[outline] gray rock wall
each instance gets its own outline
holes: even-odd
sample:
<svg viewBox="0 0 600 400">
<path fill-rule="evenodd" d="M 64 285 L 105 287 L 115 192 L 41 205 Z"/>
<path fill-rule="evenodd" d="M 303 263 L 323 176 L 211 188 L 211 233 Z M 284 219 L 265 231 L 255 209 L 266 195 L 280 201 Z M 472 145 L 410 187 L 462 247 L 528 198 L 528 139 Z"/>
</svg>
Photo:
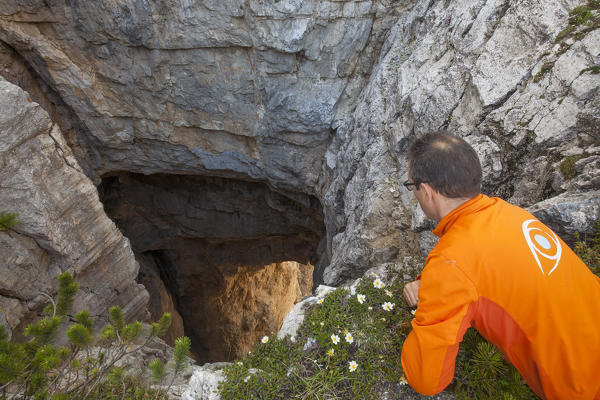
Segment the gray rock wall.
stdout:
<svg viewBox="0 0 600 400">
<path fill-rule="evenodd" d="M 111 305 L 120 305 L 128 318 L 144 315 L 148 294 L 142 286 L 135 283 L 138 267 L 129 244 L 104 212 L 95 187 L 82 171 L 65 142 L 60 130 L 50 119 L 47 113 L 22 90 L 0 77 L 0 193 L 0 204 L 3 212 L 17 212 L 19 223 L 11 229 L 0 232 L 0 305 L 13 335 L 20 335 L 22 326 L 47 302 L 40 292 L 54 293 L 56 286 L 56 274 L 67 270 L 75 276 L 81 287 L 77 295 L 74 310 L 87 308 L 91 314 L 105 320 L 107 308 Z"/>
<path fill-rule="evenodd" d="M 474 0 L 470 1 L 418 1 L 402 15 L 390 31 L 378 61 L 353 113 L 342 121 L 327 151 L 327 166 L 333 178 L 324 196 L 324 208 L 333 259 L 325 274 L 325 283 L 336 284 L 390 256 L 391 246 L 381 244 L 385 237 L 395 241 L 400 252 L 418 245 L 429 250 L 433 243 L 429 235 L 409 233 L 431 228 L 432 224 L 422 214 L 415 203 L 398 184 L 406 179 L 407 166 L 403 150 L 411 138 L 430 130 L 447 129 L 461 135 L 477 149 L 484 168 L 484 189 L 487 194 L 500 196 L 519 205 L 528 206 L 563 193 L 580 193 L 578 204 L 583 213 L 590 212 L 585 224 L 578 223 L 576 228 L 591 233 L 594 221 L 599 217 L 597 195 L 599 170 L 597 164 L 600 135 L 600 75 L 596 72 L 600 62 L 598 10 L 594 10 L 594 19 L 578 25 L 569 23 L 569 12 L 584 2 L 547 0 L 543 1 Z M 565 160 L 574 154 L 577 158 L 572 174 L 564 174 Z M 571 221 L 565 213 L 555 221 Z M 557 196 L 555 203 L 569 200 Z M 561 231 L 574 231 L 574 226 Z"/>
<path fill-rule="evenodd" d="M 385 23 L 390 24 L 387 1 L 375 6 L 372 1 L 277 1 L 241 0 L 189 2 L 176 0 L 157 3 L 136 1 L 106 2 L 32 1 L 20 6 L 5 4 L 0 7 L 0 39 L 18 52 L 38 75 L 56 91 L 83 125 L 79 135 L 85 149 L 78 155 L 90 163 L 95 176 L 117 170 L 146 173 L 192 173 L 270 181 L 273 185 L 308 192 L 315 192 L 335 110 L 353 95 L 374 57 L 369 53 L 379 44 Z"/>
</svg>

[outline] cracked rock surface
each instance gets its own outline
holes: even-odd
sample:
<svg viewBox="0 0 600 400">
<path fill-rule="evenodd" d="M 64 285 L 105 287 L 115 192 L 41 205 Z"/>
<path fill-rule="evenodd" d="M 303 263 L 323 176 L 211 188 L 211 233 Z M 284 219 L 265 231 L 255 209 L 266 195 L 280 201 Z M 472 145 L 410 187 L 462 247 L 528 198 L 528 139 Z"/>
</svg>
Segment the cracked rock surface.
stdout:
<svg viewBox="0 0 600 400">
<path fill-rule="evenodd" d="M 65 142 L 60 130 L 50 119 L 47 113 L 22 90 L 0 77 L 0 203 L 3 209 L 18 214 L 18 223 L 14 228 L 0 232 L 0 304 L 8 326 L 13 335 L 19 337 L 25 324 L 34 312 L 39 312 L 46 300 L 39 293 L 56 291 L 56 274 L 65 271 L 70 271 L 81 285 L 75 300 L 74 310 L 87 308 L 91 315 L 105 315 L 109 305 L 120 305 L 128 318 L 143 314 L 148 295 L 143 287 L 135 282 L 138 266 L 128 241 L 105 214 L 95 186 L 83 173 Z"/>
<path fill-rule="evenodd" d="M 590 72 L 600 61 L 600 28 L 592 24 L 576 27 L 569 25 L 569 12 L 584 1 L 540 1 L 475 0 L 471 1 L 417 1 L 404 11 L 390 30 L 367 86 L 362 90 L 354 112 L 340 123 L 326 153 L 326 166 L 331 178 L 323 199 L 328 238 L 332 259 L 324 274 L 324 283 L 338 284 L 375 264 L 404 253 L 426 252 L 436 243 L 423 231 L 435 226 L 422 214 L 413 198 L 398 184 L 407 178 L 405 148 L 412 138 L 431 130 L 447 129 L 464 137 L 478 151 L 484 172 L 484 192 L 526 207 L 554 197 L 556 205 L 568 200 L 571 209 L 576 206 L 561 194 L 578 193 L 578 204 L 595 203 L 600 171 L 597 164 L 600 136 L 600 74 Z M 581 232 L 592 233 L 594 217 L 590 217 L 575 227 Z M 577 161 L 565 177 L 565 159 L 577 155 Z M 567 224 L 569 217 L 552 219 Z M 572 233 L 575 226 L 558 230 Z M 543 222 L 548 214 L 540 213 Z"/>
</svg>

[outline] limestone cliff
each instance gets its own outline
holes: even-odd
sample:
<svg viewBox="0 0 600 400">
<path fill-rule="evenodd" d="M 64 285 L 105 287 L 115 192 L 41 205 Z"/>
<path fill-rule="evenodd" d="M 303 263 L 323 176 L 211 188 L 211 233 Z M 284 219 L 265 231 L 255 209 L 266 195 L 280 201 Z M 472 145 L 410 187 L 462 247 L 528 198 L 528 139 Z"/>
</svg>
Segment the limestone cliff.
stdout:
<svg viewBox="0 0 600 400">
<path fill-rule="evenodd" d="M 144 287 L 135 282 L 138 267 L 129 243 L 104 212 L 95 187 L 83 173 L 64 139 L 58 126 L 51 121 L 47 113 L 22 90 L 0 77 L 0 204 L 3 210 L 17 213 L 19 222 L 14 228 L 0 232 L 0 304 L 12 334 L 18 336 L 22 331 L 22 325 L 46 303 L 42 292 L 52 293 L 56 288 L 55 276 L 62 271 L 70 271 L 81 285 L 73 309 L 87 308 L 92 316 L 104 319 L 108 305 L 120 305 L 128 318 L 144 315 L 148 294 Z"/>
<path fill-rule="evenodd" d="M 81 265 L 107 274 L 106 292 L 123 293 L 123 285 L 132 285 L 136 270 L 133 252 L 114 256 L 113 246 L 126 240 L 98 232 L 111 226 L 90 185 L 82 201 L 75 187 L 82 171 L 101 189 L 108 212 L 126 234 L 148 277 L 161 263 L 173 265 L 173 281 L 205 272 L 215 262 L 226 270 L 238 268 L 244 273 L 285 261 L 314 262 L 316 283 L 339 284 L 353 279 L 372 266 L 409 254 L 426 252 L 435 241 L 426 230 L 432 226 L 399 183 L 406 178 L 405 146 L 412 138 L 429 130 L 446 129 L 459 133 L 477 149 L 484 166 L 484 191 L 528 208 L 569 240 L 576 231 L 589 233 L 600 214 L 600 73 L 600 33 L 597 8 L 584 18 L 572 12 L 586 0 L 372 0 L 166 0 L 158 2 L 131 0 L 103 1 L 31 0 L 0 3 L 0 74 L 27 90 L 34 102 L 41 104 L 66 136 L 51 142 L 71 158 L 54 168 L 38 167 L 44 177 L 28 184 L 34 192 L 44 190 L 44 196 L 25 196 L 10 182 L 18 165 L 26 175 L 43 152 L 23 147 L 20 163 L 12 167 L 3 160 L 0 196 L 21 200 L 1 201 L 3 211 L 19 212 L 33 234 L 23 228 L 22 243 L 3 246 L 11 265 L 39 265 L 38 285 L 2 289 L 11 320 L 18 321 L 26 305 L 17 293 L 33 295 L 48 286 L 57 270 Z M 1 126 L 3 136 L 21 144 L 30 134 L 16 122 Z M 172 307 L 180 295 L 167 281 L 160 291 L 160 309 Z M 10 116 L 29 109 L 5 100 L 0 115 Z M 53 251 L 46 238 L 64 234 L 72 235 Z M 154 188 L 146 195 L 134 186 L 116 188 L 115 180 Z M 79 177 L 60 179 L 49 175 L 59 167 Z M 45 209 L 46 197 L 63 201 L 56 212 Z M 110 193 L 127 193 L 117 199 L 109 206 Z M 58 132 L 58 128 L 40 127 L 38 132 Z M 37 114 L 21 117 L 32 124 Z M 227 253 L 246 257 L 226 259 Z M 93 209 L 93 217 L 79 216 Z"/>
<path fill-rule="evenodd" d="M 576 229 L 591 233 L 594 221 L 598 219 L 599 170 L 597 165 L 600 135 L 600 76 L 597 72 L 600 59 L 598 19 L 578 25 L 569 12 L 584 2 L 547 0 L 541 1 L 476 0 L 472 1 L 416 1 L 404 12 L 390 31 L 377 63 L 353 113 L 342 121 L 327 151 L 327 166 L 332 178 L 323 198 L 332 261 L 325 273 L 325 283 L 340 283 L 376 262 L 391 257 L 393 242 L 401 252 L 410 251 L 415 239 L 422 251 L 430 249 L 433 242 L 429 234 L 409 235 L 432 227 L 414 201 L 398 184 L 406 179 L 407 168 L 404 150 L 411 138 L 429 130 L 447 129 L 460 134 L 476 148 L 484 167 L 484 193 L 502 197 L 521 206 L 530 206 L 549 198 L 538 210 L 540 216 L 562 235 Z M 561 172 L 561 163 L 576 155 L 572 174 Z M 560 194 L 580 193 L 578 202 Z M 573 219 L 577 228 L 565 228 Z M 568 206 L 555 206 L 567 202 Z"/>
<path fill-rule="evenodd" d="M 124 0 L 113 2 L 70 2 L 62 0 L 49 2 L 39 1 L 0 5 L 0 40 L 16 51 L 35 72 L 66 104 L 70 118 L 82 121 L 76 133 L 82 151 L 77 155 L 89 165 L 89 173 L 96 176 L 117 170 L 145 173 L 188 173 L 267 180 L 274 185 L 311 193 L 315 193 L 336 107 L 356 96 L 361 84 L 348 85 L 352 77 L 368 73 L 386 26 L 392 23 L 390 0 L 374 6 L 373 2 L 235 0 L 190 2 L 178 0 L 147 2 Z"/>
</svg>

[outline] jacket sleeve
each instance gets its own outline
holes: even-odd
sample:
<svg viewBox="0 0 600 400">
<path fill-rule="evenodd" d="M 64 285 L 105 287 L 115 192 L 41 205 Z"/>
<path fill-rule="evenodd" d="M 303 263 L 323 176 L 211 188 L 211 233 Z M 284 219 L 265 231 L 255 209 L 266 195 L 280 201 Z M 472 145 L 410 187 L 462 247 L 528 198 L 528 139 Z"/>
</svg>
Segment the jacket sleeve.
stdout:
<svg viewBox="0 0 600 400">
<path fill-rule="evenodd" d="M 478 295 L 474 284 L 456 264 L 455 260 L 450 260 L 438 254 L 430 254 L 422 274 L 418 307 L 412 323 L 413 329 L 403 344 L 401 360 L 407 382 L 420 394 L 431 395 L 439 393 L 452 381 L 454 375 L 455 361 L 459 345 L 467 329 L 471 324 Z"/>
</svg>

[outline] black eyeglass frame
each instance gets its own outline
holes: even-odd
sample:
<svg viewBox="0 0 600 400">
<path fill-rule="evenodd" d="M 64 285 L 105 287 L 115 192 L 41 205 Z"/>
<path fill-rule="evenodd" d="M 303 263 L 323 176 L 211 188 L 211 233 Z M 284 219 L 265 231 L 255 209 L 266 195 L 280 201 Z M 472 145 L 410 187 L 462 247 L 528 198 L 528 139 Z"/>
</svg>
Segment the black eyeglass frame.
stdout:
<svg viewBox="0 0 600 400">
<path fill-rule="evenodd" d="M 411 190 L 411 186 L 415 186 L 415 190 L 419 190 L 419 185 L 422 183 L 429 183 L 425 181 L 419 181 L 411 182 L 410 180 L 406 180 L 403 184 L 403 185 L 407 190 Z"/>
</svg>

